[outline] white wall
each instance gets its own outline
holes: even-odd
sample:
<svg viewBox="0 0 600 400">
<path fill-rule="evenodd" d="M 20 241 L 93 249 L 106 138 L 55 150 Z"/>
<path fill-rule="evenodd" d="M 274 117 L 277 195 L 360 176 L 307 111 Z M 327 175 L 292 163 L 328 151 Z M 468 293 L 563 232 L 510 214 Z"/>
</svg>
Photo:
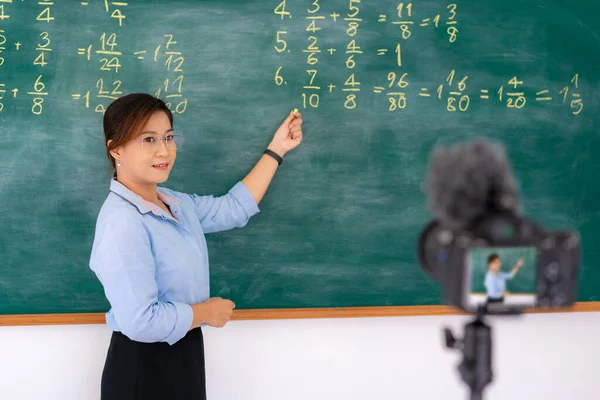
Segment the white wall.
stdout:
<svg viewBox="0 0 600 400">
<path fill-rule="evenodd" d="M 466 391 L 456 372 L 459 355 L 442 347 L 442 327 L 449 323 L 455 329 L 462 328 L 465 317 L 417 317 L 264 321 L 232 321 L 223 329 L 205 328 L 209 400 L 362 400 L 467 399 Z M 483 398 L 490 400 L 553 400 L 596 400 L 600 398 L 600 377 L 597 366 L 600 362 L 600 313 L 549 314 L 529 315 L 514 319 L 493 319 L 495 360 L 494 365 L 495 379 Z M 99 382 L 110 333 L 105 325 L 76 326 L 0 327 L 0 400 L 72 400 L 99 399 Z"/>
</svg>

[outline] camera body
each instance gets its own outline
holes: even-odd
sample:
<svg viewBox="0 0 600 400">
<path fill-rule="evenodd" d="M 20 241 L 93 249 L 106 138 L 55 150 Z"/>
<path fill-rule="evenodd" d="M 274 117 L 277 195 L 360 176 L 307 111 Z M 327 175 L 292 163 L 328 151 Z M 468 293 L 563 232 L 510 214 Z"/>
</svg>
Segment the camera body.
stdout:
<svg viewBox="0 0 600 400">
<path fill-rule="evenodd" d="M 450 229 L 434 219 L 423 231 L 418 242 L 418 257 L 425 271 L 442 285 L 443 301 L 466 312 L 493 315 L 519 314 L 528 309 L 544 309 L 570 307 L 576 300 L 580 259 L 580 241 L 577 232 L 549 232 L 534 222 L 510 212 L 489 212 L 475 219 L 462 229 Z"/>
</svg>

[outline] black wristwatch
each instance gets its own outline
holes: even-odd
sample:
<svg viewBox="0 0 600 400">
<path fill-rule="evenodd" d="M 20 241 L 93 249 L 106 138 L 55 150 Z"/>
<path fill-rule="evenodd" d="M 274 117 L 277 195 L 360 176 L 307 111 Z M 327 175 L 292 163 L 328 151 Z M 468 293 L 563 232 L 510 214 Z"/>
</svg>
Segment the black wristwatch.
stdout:
<svg viewBox="0 0 600 400">
<path fill-rule="evenodd" d="M 264 152 L 264 154 L 266 154 L 274 158 L 278 163 L 278 165 L 281 165 L 283 160 L 282 159 L 279 155 L 271 150 L 267 149 Z"/>
</svg>

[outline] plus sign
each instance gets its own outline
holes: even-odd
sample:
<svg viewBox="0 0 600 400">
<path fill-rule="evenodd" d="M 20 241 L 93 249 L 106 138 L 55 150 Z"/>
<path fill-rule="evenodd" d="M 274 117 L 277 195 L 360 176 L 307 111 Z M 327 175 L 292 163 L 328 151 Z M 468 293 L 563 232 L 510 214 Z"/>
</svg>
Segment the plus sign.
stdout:
<svg viewBox="0 0 600 400">
<path fill-rule="evenodd" d="M 17 42 L 16 44 L 15 42 L 16 50 L 18 51 L 21 45 L 21 43 Z"/>
<path fill-rule="evenodd" d="M 337 50 L 333 48 L 330 48 L 327 50 L 332 56 L 333 52 L 334 52 Z"/>
<path fill-rule="evenodd" d="M 12 90 L 13 94 L 13 96 L 15 99 L 18 91 L 18 89 L 14 89 Z"/>
<path fill-rule="evenodd" d="M 334 13 L 330 15 L 333 19 L 335 23 L 336 22 L 336 18 L 341 15 L 337 14 L 334 12 Z"/>
<path fill-rule="evenodd" d="M 335 85 L 331 84 L 329 86 L 329 92 L 331 93 L 333 89 L 333 88 L 337 87 Z"/>
</svg>

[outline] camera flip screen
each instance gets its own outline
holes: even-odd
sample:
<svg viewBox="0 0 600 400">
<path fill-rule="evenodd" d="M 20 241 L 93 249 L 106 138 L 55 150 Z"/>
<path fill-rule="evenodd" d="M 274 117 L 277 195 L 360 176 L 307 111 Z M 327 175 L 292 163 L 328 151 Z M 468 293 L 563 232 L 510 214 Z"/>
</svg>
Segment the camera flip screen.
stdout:
<svg viewBox="0 0 600 400">
<path fill-rule="evenodd" d="M 488 309 L 510 307 L 531 308 L 536 306 L 536 273 L 538 260 L 536 247 L 488 247 L 486 248 L 472 248 L 467 254 L 467 277 L 465 281 L 468 287 L 465 293 L 467 297 L 465 302 L 470 309 L 475 309 L 480 305 L 487 305 Z"/>
</svg>

